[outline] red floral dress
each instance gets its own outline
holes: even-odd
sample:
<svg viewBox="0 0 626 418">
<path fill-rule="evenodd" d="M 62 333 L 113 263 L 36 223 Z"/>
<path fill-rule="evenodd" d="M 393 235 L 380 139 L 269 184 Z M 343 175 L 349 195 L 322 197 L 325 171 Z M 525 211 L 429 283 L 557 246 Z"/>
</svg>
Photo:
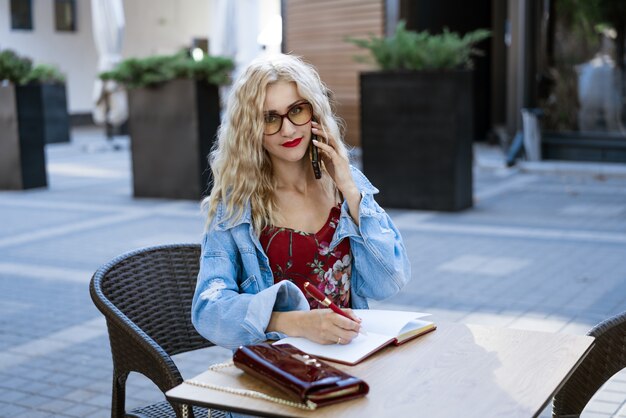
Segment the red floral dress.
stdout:
<svg viewBox="0 0 626 418">
<path fill-rule="evenodd" d="M 344 239 L 331 251 L 329 247 L 338 224 L 340 215 L 340 205 L 332 208 L 325 224 L 317 233 L 307 233 L 284 227 L 267 226 L 261 233 L 260 240 L 262 246 L 268 256 L 275 283 L 285 280 L 290 280 L 300 288 L 308 299 L 311 309 L 323 307 L 304 291 L 304 284 L 307 280 L 330 298 L 334 303 L 343 308 L 350 308 L 351 253 L 349 239 Z"/>
</svg>

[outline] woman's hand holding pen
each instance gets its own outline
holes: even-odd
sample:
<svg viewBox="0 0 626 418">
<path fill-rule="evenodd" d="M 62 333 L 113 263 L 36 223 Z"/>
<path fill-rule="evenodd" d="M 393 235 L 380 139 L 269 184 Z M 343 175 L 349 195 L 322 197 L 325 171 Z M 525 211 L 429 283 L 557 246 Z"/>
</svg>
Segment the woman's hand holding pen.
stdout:
<svg viewBox="0 0 626 418">
<path fill-rule="evenodd" d="M 351 322 L 358 322 L 358 328 L 351 327 L 349 330 L 355 330 L 357 333 L 361 331 L 360 326 L 361 319 L 356 316 L 350 309 L 344 310 L 340 308 L 326 295 L 309 282 L 308 281 L 304 283 L 304 288 L 305 292 L 319 303 L 324 306 L 331 309 L 336 314 L 347 319 Z M 342 338 L 339 336 L 337 340 L 337 344 L 341 344 Z M 346 343 L 350 342 L 352 338 L 350 340 L 345 342 Z M 340 323 L 336 325 L 342 326 Z M 348 323 L 344 324 L 348 326 Z"/>
<path fill-rule="evenodd" d="M 348 202 L 351 216 L 358 225 L 359 220 L 358 215 L 358 208 L 361 196 L 359 191 L 352 177 L 348 156 L 340 154 L 336 149 L 337 145 L 337 140 L 331 136 L 325 134 L 320 124 L 312 120 L 312 132 L 320 138 L 326 138 L 326 143 L 319 140 L 314 142 L 314 146 L 317 146 L 319 150 L 326 169 L 333 180 L 336 186 L 343 196 Z"/>
<path fill-rule="evenodd" d="M 351 309 L 343 309 L 343 312 L 347 314 L 349 318 L 338 314 L 329 309 L 316 309 L 308 311 L 273 312 L 267 331 L 276 331 L 284 333 L 290 336 L 303 337 L 315 342 L 322 344 L 348 344 L 358 335 L 361 329 L 360 319 L 355 316 Z"/>
<path fill-rule="evenodd" d="M 312 341 L 322 344 L 348 344 L 358 335 L 361 327 L 359 319 L 352 313 L 351 309 L 342 310 L 351 317 L 350 319 L 344 316 L 338 314 L 329 309 L 314 309 L 314 310 L 302 312 L 300 335 Z"/>
</svg>

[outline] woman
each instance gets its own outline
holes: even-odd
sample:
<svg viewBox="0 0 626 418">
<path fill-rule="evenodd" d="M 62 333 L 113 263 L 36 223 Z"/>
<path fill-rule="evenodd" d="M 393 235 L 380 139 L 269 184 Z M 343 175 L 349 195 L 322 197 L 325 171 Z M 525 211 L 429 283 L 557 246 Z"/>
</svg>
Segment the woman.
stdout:
<svg viewBox="0 0 626 418">
<path fill-rule="evenodd" d="M 207 229 L 203 241 L 199 275 L 192 307 L 192 321 L 199 333 L 217 345 L 233 349 L 239 346 L 290 336 L 301 336 L 322 344 L 347 344 L 359 334 L 360 321 L 349 308 L 367 308 L 367 298 L 382 299 L 397 293 L 410 277 L 410 267 L 400 234 L 384 211 L 374 200 L 373 195 L 378 192 L 358 170 L 350 166 L 337 119 L 331 108 L 328 91 L 313 68 L 295 56 L 279 55 L 255 60 L 234 84 L 210 160 L 214 179 L 211 195 L 202 202 L 208 209 Z M 314 309 L 320 306 L 302 290 L 305 282 L 310 282 L 347 312 L 347 318 L 328 309 Z M 321 161 L 321 178 L 317 180 L 312 165 L 310 147 L 317 147 Z"/>
</svg>

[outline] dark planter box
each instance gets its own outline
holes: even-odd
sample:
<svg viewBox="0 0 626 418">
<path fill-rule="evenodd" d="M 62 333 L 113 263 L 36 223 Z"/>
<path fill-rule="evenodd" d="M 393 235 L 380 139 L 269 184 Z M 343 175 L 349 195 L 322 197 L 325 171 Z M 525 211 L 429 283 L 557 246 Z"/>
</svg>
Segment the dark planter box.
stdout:
<svg viewBox="0 0 626 418">
<path fill-rule="evenodd" d="M 220 122 L 219 109 L 219 94 L 216 86 L 193 80 L 174 80 L 155 87 L 131 89 L 129 93 L 129 127 L 131 139 L 134 196 L 197 200 L 209 193 L 210 172 L 207 158 Z"/>
<path fill-rule="evenodd" d="M 70 121 L 68 112 L 66 88 L 65 84 L 45 84 L 41 85 L 24 86 L 23 88 L 28 90 L 32 89 L 32 95 L 36 97 L 39 96 L 42 103 L 44 131 L 44 139 L 45 143 L 66 143 L 70 142 Z"/>
<path fill-rule="evenodd" d="M 44 106 L 38 86 L 20 86 L 6 85 L 0 87 L 0 189 L 19 190 L 47 186 L 46 166 L 44 149 L 45 137 Z"/>
<path fill-rule="evenodd" d="M 33 124 L 41 124 L 44 143 L 61 143 L 70 141 L 69 118 L 67 107 L 66 88 L 65 84 L 58 84 L 31 84 L 18 87 L 19 100 L 24 102 L 25 106 L 20 108 L 20 113 L 27 112 L 24 116 L 28 121 L 29 127 Z"/>
<path fill-rule="evenodd" d="M 622 163 L 626 163 L 626 136 L 620 133 L 604 132 L 544 132 L 542 140 L 542 158 L 546 160 L 561 160 L 578 161 L 601 162 Z"/>
<path fill-rule="evenodd" d="M 360 77 L 361 105 L 361 141 L 364 172 L 380 191 L 377 200 L 382 206 L 388 207 L 448 211 L 455 211 L 471 207 L 473 203 L 472 160 L 473 105 L 472 72 L 465 70 L 452 71 L 386 72 L 363 73 Z"/>
</svg>

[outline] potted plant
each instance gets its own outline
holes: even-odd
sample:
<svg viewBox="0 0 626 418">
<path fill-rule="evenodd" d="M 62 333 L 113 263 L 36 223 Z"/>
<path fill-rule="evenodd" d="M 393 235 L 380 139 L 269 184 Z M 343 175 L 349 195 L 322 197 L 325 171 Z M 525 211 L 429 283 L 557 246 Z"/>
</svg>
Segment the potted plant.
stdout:
<svg viewBox="0 0 626 418">
<path fill-rule="evenodd" d="M 44 146 L 46 143 L 61 142 L 69 142 L 69 120 L 64 76 L 54 67 L 46 65 L 33 66 L 31 60 L 10 50 L 2 50 L 0 54 L 0 130 L 3 139 L 0 143 L 0 189 L 24 189 L 47 186 Z"/>
<path fill-rule="evenodd" d="M 104 80 L 113 80 L 126 86 L 129 91 L 129 128 L 131 140 L 134 197 L 155 197 L 196 200 L 209 193 L 210 173 L 207 157 L 220 122 L 220 104 L 218 86 L 229 82 L 229 72 L 234 68 L 232 60 L 223 57 L 205 56 L 196 62 L 184 51 L 173 55 L 148 57 L 140 59 L 133 58 L 123 61 L 113 70 L 99 75 Z"/>
<path fill-rule="evenodd" d="M 381 191 L 377 199 L 383 205 L 390 207 L 450 211 L 472 207 L 472 123 L 473 117 L 472 56 L 478 53 L 473 46 L 490 35 L 489 31 L 480 29 L 461 36 L 446 30 L 442 34 L 432 35 L 427 32 L 415 32 L 406 30 L 404 22 L 399 22 L 393 36 L 387 38 L 351 39 L 347 41 L 369 50 L 380 70 L 360 74 L 362 152 L 363 169 L 373 183 L 380 186 Z"/>
</svg>

